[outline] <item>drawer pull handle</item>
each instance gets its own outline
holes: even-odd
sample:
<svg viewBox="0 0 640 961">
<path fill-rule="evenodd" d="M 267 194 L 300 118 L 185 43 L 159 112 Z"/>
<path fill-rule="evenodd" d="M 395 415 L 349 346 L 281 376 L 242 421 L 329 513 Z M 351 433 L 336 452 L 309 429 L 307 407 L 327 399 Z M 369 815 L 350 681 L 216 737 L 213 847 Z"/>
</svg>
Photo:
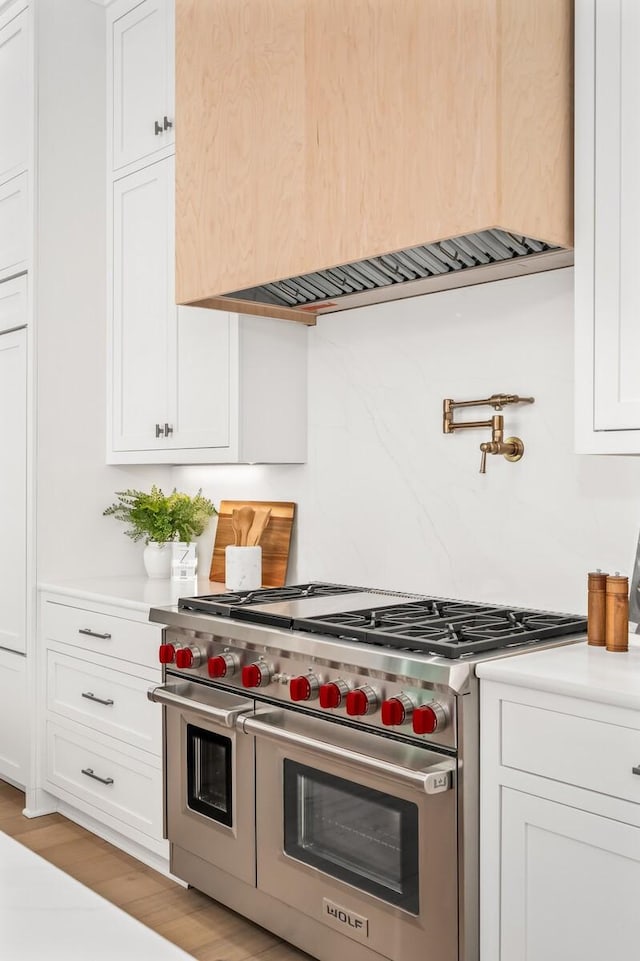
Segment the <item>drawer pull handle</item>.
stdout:
<svg viewBox="0 0 640 961">
<path fill-rule="evenodd" d="M 98 775 L 94 773 L 93 769 L 88 768 L 86 769 L 81 769 L 81 773 L 93 779 L 98 781 L 103 784 L 108 785 L 112 785 L 114 782 L 113 778 L 109 777 L 107 778 L 103 778 Z"/>
<path fill-rule="evenodd" d="M 98 697 L 91 692 L 83 692 L 81 695 L 82 697 L 106 706 L 110 706 L 114 705 L 113 699 L 102 699 Z"/>
<path fill-rule="evenodd" d="M 98 633 L 93 631 L 89 629 L 79 629 L 78 633 L 82 635 L 90 636 L 91 637 L 105 640 L 110 639 L 112 635 L 109 633 Z"/>
<path fill-rule="evenodd" d="M 632 767 L 632 773 L 635 775 L 640 775 L 640 765 L 639 765 Z"/>
</svg>

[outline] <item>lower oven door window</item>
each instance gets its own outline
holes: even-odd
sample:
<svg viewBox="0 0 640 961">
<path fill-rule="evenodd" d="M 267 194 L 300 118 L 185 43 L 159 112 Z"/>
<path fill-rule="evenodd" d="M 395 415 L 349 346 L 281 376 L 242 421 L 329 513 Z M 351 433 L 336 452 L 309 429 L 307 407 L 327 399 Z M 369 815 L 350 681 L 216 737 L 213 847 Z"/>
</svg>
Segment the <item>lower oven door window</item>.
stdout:
<svg viewBox="0 0 640 961">
<path fill-rule="evenodd" d="M 418 807 L 411 802 L 312 768 L 288 759 L 284 759 L 284 847 L 287 855 L 414 914 L 419 913 L 418 832 Z"/>
<path fill-rule="evenodd" d="M 228 826 L 232 826 L 233 799 L 232 794 L 232 768 L 231 739 L 191 724 L 187 724 L 187 803 L 189 808 L 215 821 Z"/>
</svg>

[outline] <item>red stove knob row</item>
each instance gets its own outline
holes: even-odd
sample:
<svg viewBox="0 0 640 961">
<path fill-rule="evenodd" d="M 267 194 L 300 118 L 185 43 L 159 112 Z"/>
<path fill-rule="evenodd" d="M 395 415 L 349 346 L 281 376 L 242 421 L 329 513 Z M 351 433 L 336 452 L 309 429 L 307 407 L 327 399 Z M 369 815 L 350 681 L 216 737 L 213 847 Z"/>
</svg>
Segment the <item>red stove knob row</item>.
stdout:
<svg viewBox="0 0 640 961">
<path fill-rule="evenodd" d="M 360 717 L 376 713 L 380 701 L 375 690 L 367 685 L 351 690 L 342 678 L 322 684 L 316 675 L 309 673 L 292 678 L 289 682 L 289 694 L 292 701 L 297 702 L 319 699 L 320 707 L 324 709 L 335 709 L 344 704 L 348 717 Z M 446 709 L 436 701 L 417 707 L 408 695 L 401 693 L 383 701 L 381 705 L 381 720 L 383 725 L 390 727 L 400 726 L 411 721 L 414 734 L 429 735 L 448 727 L 449 719 Z M 205 656 L 199 647 L 168 643 L 160 645 L 159 658 L 161 664 L 174 664 L 180 669 L 198 668 L 204 662 Z M 241 680 L 243 688 L 257 688 L 269 685 L 273 677 L 273 669 L 262 660 L 242 667 Z M 230 677 L 236 673 L 240 665 L 238 655 L 226 653 L 207 658 L 207 672 L 212 679 Z"/>
</svg>

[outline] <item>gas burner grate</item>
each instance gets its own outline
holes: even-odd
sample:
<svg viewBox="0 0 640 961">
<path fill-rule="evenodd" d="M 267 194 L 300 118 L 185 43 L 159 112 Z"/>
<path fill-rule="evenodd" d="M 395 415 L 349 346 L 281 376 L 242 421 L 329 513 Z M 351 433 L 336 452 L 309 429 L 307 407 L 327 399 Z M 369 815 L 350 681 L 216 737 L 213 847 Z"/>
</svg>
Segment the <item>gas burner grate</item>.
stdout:
<svg viewBox="0 0 640 961">
<path fill-rule="evenodd" d="M 435 598 L 379 611 L 371 609 L 327 616 L 294 620 L 294 629 L 336 636 L 345 639 L 417 653 L 439 655 L 451 659 L 514 646 L 521 646 L 567 635 L 580 633 L 586 630 L 586 619 L 577 616 L 464 603 Z"/>
<path fill-rule="evenodd" d="M 278 588 L 262 588 L 250 591 L 241 591 L 222 594 L 204 595 L 179 599 L 178 604 L 179 609 L 228 616 L 233 616 L 237 610 L 249 605 L 274 603 L 310 597 L 339 595 L 353 592 L 356 588 L 319 582 L 312 582 L 306 584 L 289 586 Z"/>
</svg>

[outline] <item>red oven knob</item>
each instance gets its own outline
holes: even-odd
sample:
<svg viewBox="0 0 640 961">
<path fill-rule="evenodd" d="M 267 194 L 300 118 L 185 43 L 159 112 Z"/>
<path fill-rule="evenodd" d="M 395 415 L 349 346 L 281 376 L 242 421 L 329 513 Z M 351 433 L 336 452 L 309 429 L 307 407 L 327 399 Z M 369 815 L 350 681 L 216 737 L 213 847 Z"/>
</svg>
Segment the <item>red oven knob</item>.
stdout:
<svg viewBox="0 0 640 961">
<path fill-rule="evenodd" d="M 255 663 L 243 667 L 241 677 L 243 687 L 248 688 L 254 688 L 268 685 L 271 680 L 272 673 L 270 669 L 266 664 L 260 663 Z"/>
<path fill-rule="evenodd" d="M 401 694 L 384 701 L 381 706 L 381 717 L 383 725 L 388 726 L 398 726 L 404 724 L 411 716 L 415 705 L 407 695 Z"/>
<path fill-rule="evenodd" d="M 176 650 L 175 661 L 176 666 L 180 669 L 198 668 L 203 661 L 203 655 L 200 649 L 195 646 L 190 646 Z"/>
<path fill-rule="evenodd" d="M 218 678 L 228 676 L 232 676 L 236 671 L 239 663 L 238 656 L 230 654 L 225 654 L 208 658 L 208 673 L 211 678 Z"/>
<path fill-rule="evenodd" d="M 320 707 L 327 709 L 332 709 L 340 706 L 341 702 L 348 692 L 348 686 L 343 680 L 336 680 L 338 681 L 326 683 L 320 686 L 319 693 Z"/>
<path fill-rule="evenodd" d="M 372 713 L 377 708 L 378 702 L 378 698 L 374 690 L 367 686 L 349 692 L 346 697 L 346 711 L 349 716 L 361 716 Z"/>
<path fill-rule="evenodd" d="M 289 685 L 290 697 L 292 701 L 301 701 L 314 699 L 318 696 L 319 682 L 318 678 L 314 674 L 310 674 L 292 678 Z"/>
<path fill-rule="evenodd" d="M 190 648 L 184 648 L 176 651 L 175 660 L 176 666 L 180 669 L 192 668 L 194 659 L 193 654 Z"/>
<path fill-rule="evenodd" d="M 162 664 L 170 664 L 174 662 L 176 651 L 174 644 L 162 644 L 159 648 L 159 662 Z"/>
<path fill-rule="evenodd" d="M 428 705 L 423 705 L 416 708 L 413 713 L 412 725 L 414 733 L 421 735 L 426 734 L 432 734 L 447 727 L 449 719 L 445 708 L 439 703 L 435 701 Z"/>
</svg>

